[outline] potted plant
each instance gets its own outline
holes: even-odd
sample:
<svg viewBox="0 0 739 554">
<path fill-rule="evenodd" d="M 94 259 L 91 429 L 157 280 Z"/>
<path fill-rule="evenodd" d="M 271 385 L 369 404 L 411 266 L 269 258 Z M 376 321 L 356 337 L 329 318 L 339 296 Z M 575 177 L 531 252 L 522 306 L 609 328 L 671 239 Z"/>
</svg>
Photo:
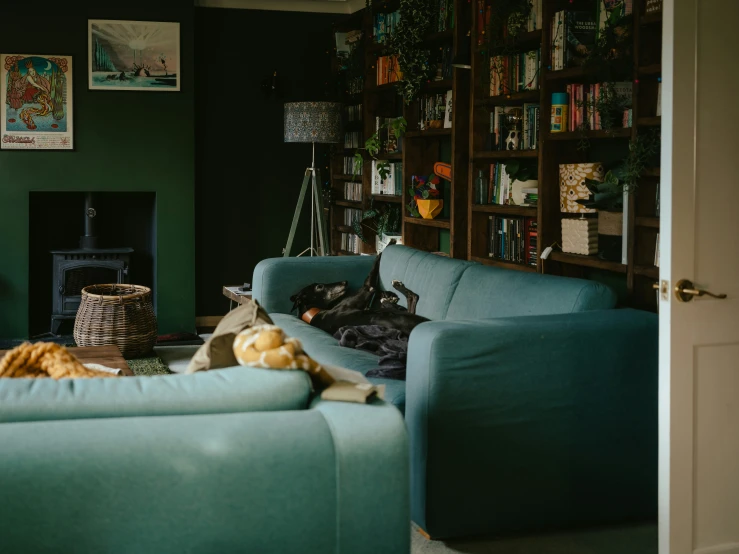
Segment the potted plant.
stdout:
<svg viewBox="0 0 739 554">
<path fill-rule="evenodd" d="M 398 205 L 393 206 L 381 203 L 379 208 L 374 207 L 374 201 L 372 201 L 369 209 L 363 212 L 361 218 L 353 220 L 352 225 L 353 230 L 360 240 L 368 244 L 372 244 L 365 236 L 364 231 L 368 230 L 374 233 L 378 237 L 382 238 L 385 235 L 393 235 L 400 234 L 401 211 Z"/>
<path fill-rule="evenodd" d="M 585 184 L 590 192 L 590 198 L 577 200 L 578 204 L 588 208 L 598 210 L 598 243 L 599 257 L 606 260 L 621 262 L 622 258 L 623 232 L 623 211 L 624 193 L 629 191 L 624 181 L 625 175 L 625 166 L 620 166 L 607 172 L 603 180 L 585 179 Z"/>
<path fill-rule="evenodd" d="M 441 211 L 443 207 L 443 202 L 440 191 L 437 187 L 441 184 L 441 179 L 435 175 L 430 177 L 422 176 L 412 176 L 412 184 L 409 190 L 411 196 L 411 200 L 408 205 L 409 214 L 413 217 L 422 217 L 425 219 L 434 219 Z"/>
</svg>

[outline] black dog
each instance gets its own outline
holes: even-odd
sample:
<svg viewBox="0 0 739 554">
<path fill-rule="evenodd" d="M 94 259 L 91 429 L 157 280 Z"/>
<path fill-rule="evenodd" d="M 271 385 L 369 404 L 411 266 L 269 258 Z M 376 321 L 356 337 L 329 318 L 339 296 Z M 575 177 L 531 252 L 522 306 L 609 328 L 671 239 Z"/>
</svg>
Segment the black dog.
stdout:
<svg viewBox="0 0 739 554">
<path fill-rule="evenodd" d="M 294 302 L 293 311 L 297 308 L 298 314 L 304 321 L 333 335 L 336 331 L 345 326 L 354 326 L 375 325 L 398 330 L 407 335 L 418 325 L 429 320 L 414 313 L 419 297 L 398 281 L 393 281 L 393 287 L 406 296 L 408 309 L 397 306 L 398 296 L 391 292 L 378 290 L 380 257 L 379 254 L 363 286 L 354 294 L 348 296 L 347 281 L 325 284 L 315 283 L 305 287 L 289 299 Z"/>
</svg>

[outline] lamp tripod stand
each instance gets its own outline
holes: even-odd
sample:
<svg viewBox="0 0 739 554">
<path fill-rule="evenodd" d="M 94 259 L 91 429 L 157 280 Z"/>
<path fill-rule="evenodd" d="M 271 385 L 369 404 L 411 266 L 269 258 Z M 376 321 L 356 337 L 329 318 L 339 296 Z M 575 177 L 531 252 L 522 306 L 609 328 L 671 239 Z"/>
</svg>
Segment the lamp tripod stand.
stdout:
<svg viewBox="0 0 739 554">
<path fill-rule="evenodd" d="M 321 178 L 320 169 L 315 166 L 315 142 L 313 142 L 313 157 L 311 167 L 306 168 L 299 196 L 291 226 L 286 246 L 283 250 L 283 257 L 289 257 L 291 252 L 298 224 L 309 184 L 311 188 L 311 224 L 310 247 L 301 252 L 298 257 L 302 256 L 309 252 L 311 256 L 324 256 L 329 255 L 328 235 L 325 220 L 323 216 L 323 202 L 321 192 Z M 318 248 L 316 248 L 316 239 L 318 239 Z"/>
</svg>

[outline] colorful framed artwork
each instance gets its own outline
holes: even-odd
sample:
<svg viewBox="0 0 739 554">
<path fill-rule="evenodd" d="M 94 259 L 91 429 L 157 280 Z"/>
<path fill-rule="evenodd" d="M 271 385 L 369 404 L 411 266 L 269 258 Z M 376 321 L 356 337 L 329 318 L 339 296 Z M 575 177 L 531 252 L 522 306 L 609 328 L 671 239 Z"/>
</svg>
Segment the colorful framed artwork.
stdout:
<svg viewBox="0 0 739 554">
<path fill-rule="evenodd" d="M 168 22 L 129 21 L 109 20 L 88 20 L 88 36 L 89 58 L 88 69 L 90 90 L 169 91 L 180 91 L 180 24 Z"/>
<path fill-rule="evenodd" d="M 0 149 L 9 150 L 73 150 L 73 85 L 72 56 L 51 56 L 31 54 L 0 54 L 0 115 L 2 119 L 0 126 Z"/>
</svg>

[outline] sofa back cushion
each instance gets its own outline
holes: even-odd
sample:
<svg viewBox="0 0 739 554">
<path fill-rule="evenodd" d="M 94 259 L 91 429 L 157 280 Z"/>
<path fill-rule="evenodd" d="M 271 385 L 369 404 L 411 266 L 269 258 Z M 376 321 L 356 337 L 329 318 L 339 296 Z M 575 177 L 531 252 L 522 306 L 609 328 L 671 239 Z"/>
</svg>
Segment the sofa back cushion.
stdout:
<svg viewBox="0 0 739 554">
<path fill-rule="evenodd" d="M 380 266 L 380 283 L 382 289 L 396 292 L 392 285 L 393 279 L 403 282 L 407 288 L 420 296 L 416 313 L 432 320 L 440 320 L 445 318 L 446 312 L 457 284 L 467 268 L 471 266 L 470 262 L 456 260 L 394 244 L 383 251 Z M 399 293 L 401 305 L 406 306 L 405 298 Z"/>
<path fill-rule="evenodd" d="M 297 410 L 306 409 L 311 393 L 310 377 L 304 371 L 279 371 L 251 368 L 236 367 L 187 375 L 175 375 L 144 377 L 122 377 L 110 379 L 0 379 L 0 423 L 105 418 L 164 416 Z"/>
<path fill-rule="evenodd" d="M 485 266 L 475 264 L 464 272 L 453 294 L 445 319 L 453 320 L 532 315 L 546 315 L 614 308 L 617 300 L 615 292 L 607 286 L 594 281 L 538 274 Z"/>
</svg>

